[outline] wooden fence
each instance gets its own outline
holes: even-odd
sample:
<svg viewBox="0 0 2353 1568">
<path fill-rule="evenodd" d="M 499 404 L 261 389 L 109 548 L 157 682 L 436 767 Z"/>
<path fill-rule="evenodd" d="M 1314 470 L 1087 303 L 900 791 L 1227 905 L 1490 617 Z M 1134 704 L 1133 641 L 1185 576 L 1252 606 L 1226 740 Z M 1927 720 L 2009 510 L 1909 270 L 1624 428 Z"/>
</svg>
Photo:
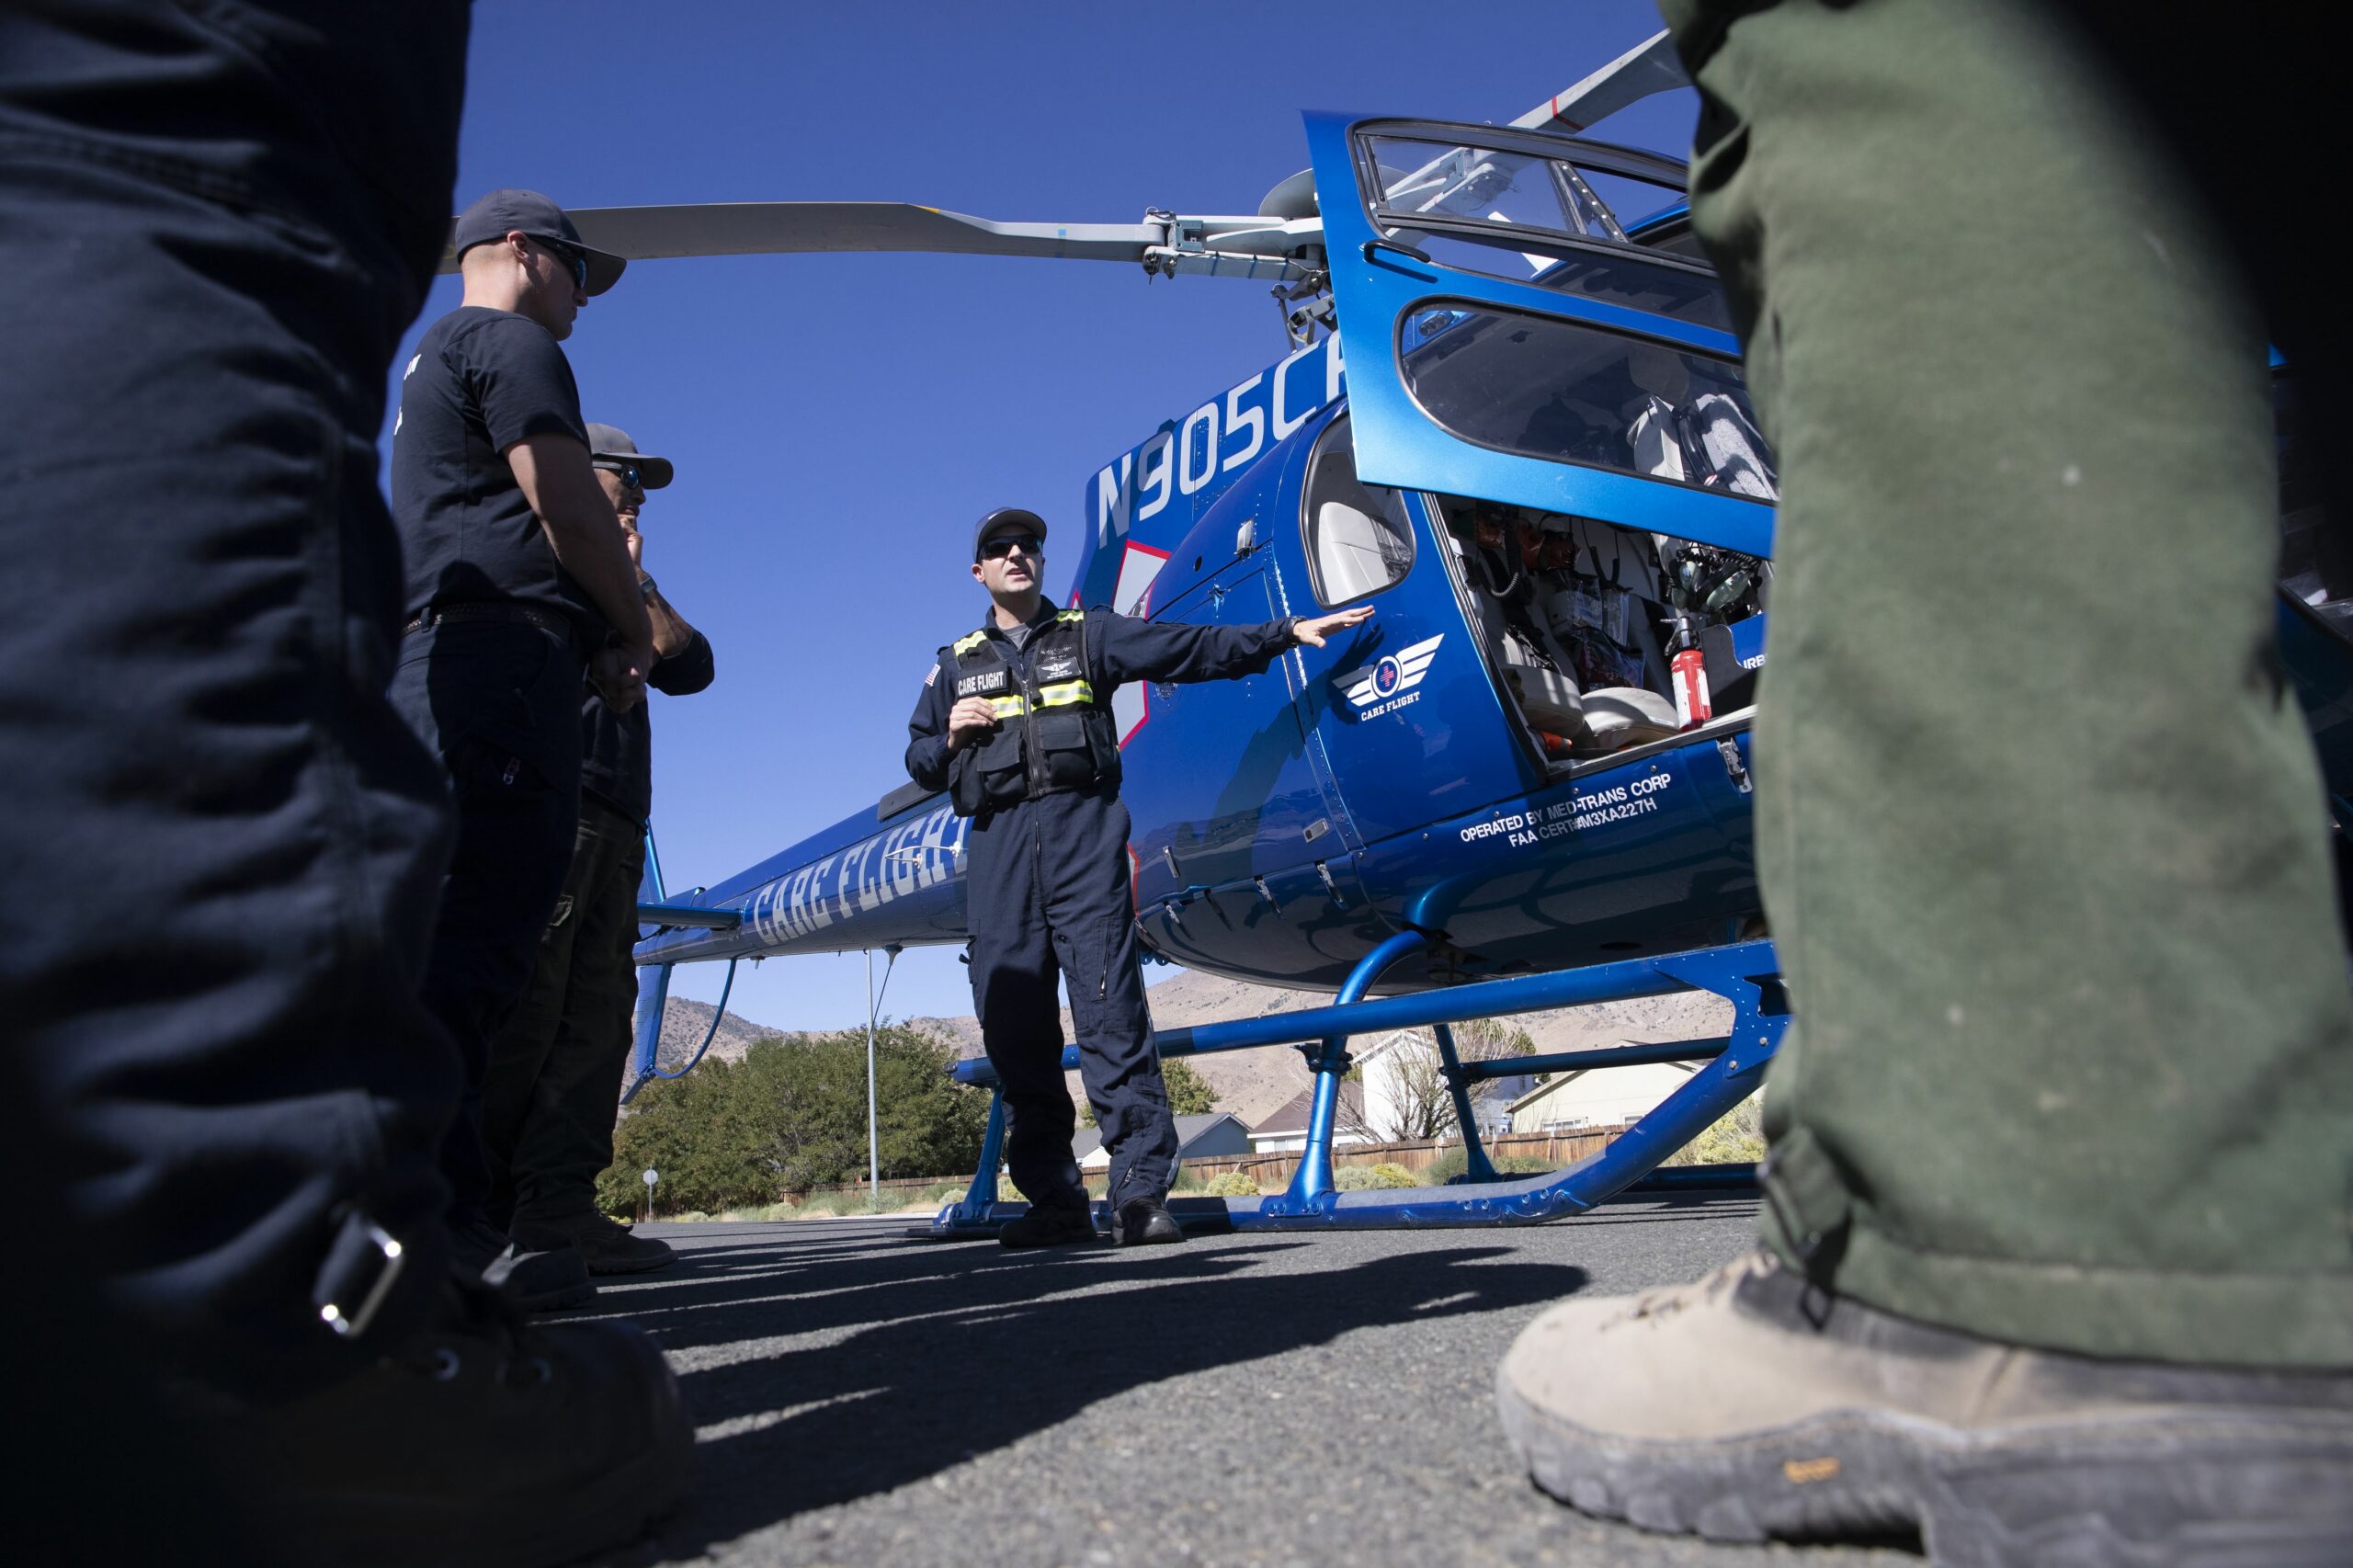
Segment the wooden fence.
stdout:
<svg viewBox="0 0 2353 1568">
<path fill-rule="evenodd" d="M 1482 1141 L 1491 1160 L 1499 1165 L 1506 1159 L 1533 1160 L 1555 1169 L 1600 1152 L 1625 1131 L 1621 1127 L 1583 1131 L 1507 1134 Z M 1182 1162 L 1185 1174 L 1205 1181 L 1233 1171 L 1247 1173 L 1264 1189 L 1286 1186 L 1297 1170 L 1302 1153 L 1295 1151 L 1201 1157 Z M 1445 1139 L 1337 1146 L 1332 1151 L 1335 1167 L 1392 1164 L 1411 1170 L 1422 1170 L 1461 1148 L 1460 1139 Z"/>
<path fill-rule="evenodd" d="M 1508 1134 L 1483 1141 L 1490 1158 L 1499 1165 L 1506 1159 L 1532 1160 L 1555 1169 L 1598 1153 L 1623 1132 L 1621 1128 Z M 1296 1173 L 1302 1153 L 1297 1151 L 1197 1157 L 1181 1162 L 1183 1174 L 1200 1182 L 1237 1170 L 1248 1174 L 1264 1190 L 1284 1187 Z M 1336 1146 L 1332 1153 L 1336 1167 L 1391 1163 L 1409 1170 L 1422 1170 L 1460 1147 L 1460 1140 L 1445 1139 Z M 911 1202 L 925 1190 L 946 1181 L 966 1179 L 969 1171 L 948 1176 L 883 1179 L 874 1194 L 883 1205 Z M 808 1195 L 813 1198 L 858 1198 L 868 1193 L 868 1183 L 858 1180 Z M 1105 1177 L 1094 1173 L 1090 1185 L 1099 1190 Z M 1016 1200 L 1019 1195 L 1007 1187 L 1002 1196 Z"/>
</svg>

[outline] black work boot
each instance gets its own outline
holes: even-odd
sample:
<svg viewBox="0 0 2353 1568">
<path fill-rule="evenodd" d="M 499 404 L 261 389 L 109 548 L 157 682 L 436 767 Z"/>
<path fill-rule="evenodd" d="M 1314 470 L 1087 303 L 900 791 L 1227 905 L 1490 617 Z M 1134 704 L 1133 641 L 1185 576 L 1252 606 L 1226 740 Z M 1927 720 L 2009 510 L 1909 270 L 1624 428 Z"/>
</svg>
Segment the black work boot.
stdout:
<svg viewBox="0 0 2353 1568">
<path fill-rule="evenodd" d="M 1003 1225 L 997 1235 L 1001 1245 L 1009 1248 L 1029 1248 L 1095 1243 L 1097 1238 L 1090 1208 L 1033 1204 L 1026 1212 Z"/>
<path fill-rule="evenodd" d="M 350 1568 L 431 1563 L 447 1568 L 536 1568 L 625 1544 L 676 1502 L 685 1485 L 694 1435 L 676 1382 L 654 1343 L 636 1328 L 604 1323 L 528 1325 L 510 1302 L 482 1286 L 452 1283 L 438 1322 L 354 1377 L 288 1405 L 205 1419 L 198 1428 L 228 1473 L 251 1484 L 257 1523 L 289 1547 L 288 1562 Z"/>
<path fill-rule="evenodd" d="M 518 1215 L 508 1230 L 516 1247 L 527 1253 L 540 1251 L 574 1251 L 584 1260 L 587 1273 L 596 1276 L 631 1274 L 659 1269 L 676 1262 L 676 1252 L 662 1240 L 639 1234 L 593 1209 L 575 1215 L 542 1219 Z"/>
<path fill-rule="evenodd" d="M 1519 1336 L 1498 1369 L 1497 1398 L 1506 1431 L 1540 1488 L 1585 1513 L 1723 1540 L 1878 1539 L 1916 1528 L 1935 1563 L 1958 1568 L 2056 1563 L 2306 1568 L 2353 1561 L 2353 1372 L 2257 1371 L 2113 1360 L 2009 1346 L 1907 1320 L 1824 1291 L 1760 1251 L 1698 1282 L 1637 1297 L 1572 1301 L 1547 1311 Z"/>
<path fill-rule="evenodd" d="M 592 1300 L 596 1292 L 581 1253 L 566 1246 L 531 1250 L 516 1245 L 506 1233 L 484 1222 L 460 1222 L 451 1227 L 451 1257 L 460 1272 L 506 1294 L 527 1312 L 545 1312 L 578 1305 Z"/>
<path fill-rule="evenodd" d="M 1180 1226 L 1161 1200 L 1143 1197 L 1130 1200 L 1115 1210 L 1111 1223 L 1111 1236 L 1115 1245 L 1123 1246 L 1180 1243 L 1187 1239 Z"/>
</svg>

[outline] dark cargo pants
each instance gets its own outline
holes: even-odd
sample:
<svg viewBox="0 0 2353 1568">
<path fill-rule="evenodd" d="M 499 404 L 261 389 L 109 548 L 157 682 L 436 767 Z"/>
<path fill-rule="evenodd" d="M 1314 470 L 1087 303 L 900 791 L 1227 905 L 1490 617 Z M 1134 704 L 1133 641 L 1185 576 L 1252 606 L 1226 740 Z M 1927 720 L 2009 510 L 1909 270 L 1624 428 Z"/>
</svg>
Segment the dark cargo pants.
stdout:
<svg viewBox="0 0 2353 1568">
<path fill-rule="evenodd" d="M 341 189 L 360 214 L 375 198 L 330 131 L 415 167 L 429 194 L 452 168 L 463 8 L 404 6 L 397 26 L 448 41 L 441 75 L 419 68 L 368 122 L 307 116 L 306 97 L 220 81 L 255 51 L 158 45 L 229 13 L 160 6 L 0 20 L 0 78 L 28 65 L 15 49 L 52 23 L 86 40 L 71 66 L 6 112 L 63 110 L 110 95 L 120 133 L 0 134 L 0 469 L 10 489 L 0 533 L 16 606 L 0 622 L 0 756 L 9 781 L 0 834 L 0 1036 L 50 1142 L 51 1158 L 21 1179 L 57 1195 L 82 1260 L 33 1250 L 14 1290 L 86 1260 L 106 1304 L 160 1363 L 233 1394 L 268 1398 L 318 1384 L 361 1365 L 420 1320 L 444 1278 L 437 1152 L 460 1090 L 455 1050 L 415 997 L 449 828 L 440 771 L 386 702 L 401 579 L 397 545 L 375 478 L 387 365 L 426 280 L 437 213 L 420 256 L 391 255 L 383 222 L 311 199 Z M 404 1241 L 408 1261 L 370 1335 L 339 1341 L 321 1324 L 317 1301 L 335 1237 L 363 1215 Z M 122 141 L 200 121 L 221 140 L 126 154 Z M 343 49 L 365 50 L 394 17 L 351 6 Z M 266 178 L 238 174 L 222 150 L 250 145 Z M 313 172 L 303 200 L 271 182 Z M 207 118 L 211 106 L 241 95 L 245 110 Z M 81 1370 L 102 1392 L 110 1366 Z"/>
<path fill-rule="evenodd" d="M 2276 505 L 2262 327 L 2213 237 L 2081 62 L 2016 6 L 1670 3 L 1665 7 L 1704 95 L 1692 187 L 1695 226 L 1732 287 L 1756 401 L 1781 462 L 1777 574 L 1757 738 L 1757 841 L 1764 895 L 1798 1014 L 1768 1089 L 1769 1244 L 1862 1301 L 1989 1336 L 2095 1354 L 2246 1365 L 2353 1364 L 2353 1256 L 2347 1217 L 2353 1161 L 2353 1026 L 2313 751 L 2273 653 Z"/>
<path fill-rule="evenodd" d="M 540 943 L 568 872 L 580 795 L 582 656 L 571 640 L 536 626 L 502 621 L 445 622 L 406 637 L 392 686 L 392 701 L 448 771 L 458 816 L 457 840 L 442 884 L 421 996 L 459 1047 L 466 1088 L 443 1151 L 453 1221 L 487 1223 L 493 1180 L 483 1143 L 483 1095 L 492 1048 L 530 983 Z"/>
<path fill-rule="evenodd" d="M 967 911 L 972 990 L 988 1056 L 1002 1081 L 1008 1119 L 1006 1159 L 1015 1186 L 1035 1205 L 1085 1206 L 1086 1199 L 1071 1145 L 1076 1119 L 1061 1065 L 1063 1043 L 1056 982 L 1067 983 L 1083 1079 L 1110 1161 L 1108 1195 L 1113 1204 L 1165 1195 L 1173 1177 L 1177 1138 L 1151 1033 L 1134 939 L 1126 808 L 1112 794 L 1062 793 L 975 818 L 968 838 Z"/>
<path fill-rule="evenodd" d="M 639 930 L 635 914 L 644 858 L 643 828 L 584 790 L 567 878 L 552 917 L 543 930 L 529 985 L 504 1031 L 492 1043 L 483 1089 L 484 1141 L 490 1166 L 493 1222 L 571 1218 L 594 1209 L 596 1178 L 613 1160 L 612 1138 L 620 1091 L 632 1041 L 631 1017 L 638 989 L 631 950 Z"/>
</svg>

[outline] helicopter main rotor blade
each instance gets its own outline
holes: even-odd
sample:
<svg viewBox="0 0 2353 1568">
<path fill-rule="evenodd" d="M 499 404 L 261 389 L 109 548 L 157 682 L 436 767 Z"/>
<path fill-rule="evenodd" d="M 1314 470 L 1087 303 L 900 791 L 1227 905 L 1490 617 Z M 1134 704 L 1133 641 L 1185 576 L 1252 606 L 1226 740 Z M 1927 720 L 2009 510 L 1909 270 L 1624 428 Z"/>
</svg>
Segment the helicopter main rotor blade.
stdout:
<svg viewBox="0 0 2353 1568">
<path fill-rule="evenodd" d="M 593 209 L 572 213 L 585 243 L 632 259 L 732 255 L 895 251 L 1075 258 L 1140 262 L 1146 247 L 1165 242 L 1165 229 L 1158 224 L 1006 223 L 909 203 L 813 201 L 734 203 Z"/>
<path fill-rule="evenodd" d="M 1292 258 L 1321 238 L 1318 223 L 1269 220 L 1264 216 L 1188 218 L 1155 214 L 1134 225 L 1002 222 L 910 203 L 812 201 L 730 203 L 574 210 L 570 214 L 585 244 L 632 260 L 733 255 L 910 252 L 1097 260 L 1148 265 L 1165 273 L 1280 277 L 1296 272 Z M 455 271 L 456 257 L 445 252 L 440 271 Z"/>
<path fill-rule="evenodd" d="M 723 203 L 574 210 L 570 214 L 586 244 L 631 259 L 764 254 L 925 252 L 1077 258 L 1140 262 L 1146 247 L 1165 242 L 1166 230 L 1159 224 L 1100 225 L 1002 223 L 908 203 L 813 201 Z M 445 253 L 441 271 L 455 271 L 456 257 Z"/>
<path fill-rule="evenodd" d="M 1666 31 L 1663 30 L 1548 101 L 1510 122 L 1517 128 L 1577 132 L 1645 97 L 1690 84 Z"/>
</svg>

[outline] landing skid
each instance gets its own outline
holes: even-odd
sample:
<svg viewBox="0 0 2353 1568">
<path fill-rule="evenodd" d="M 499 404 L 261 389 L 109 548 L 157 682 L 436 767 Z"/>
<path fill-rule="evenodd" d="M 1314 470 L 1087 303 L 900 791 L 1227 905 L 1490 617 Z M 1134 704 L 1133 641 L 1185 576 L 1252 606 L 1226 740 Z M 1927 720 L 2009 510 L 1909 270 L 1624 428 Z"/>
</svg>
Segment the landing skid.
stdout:
<svg viewBox="0 0 2353 1568">
<path fill-rule="evenodd" d="M 1668 1190 L 1737 1182 L 1741 1166 L 1658 1170 L 1660 1164 L 1756 1090 L 1790 1020 L 1772 944 L 1758 941 L 1365 1001 L 1364 994 L 1390 965 L 1428 945 L 1428 936 L 1408 931 L 1390 937 L 1358 965 L 1331 1006 L 1161 1032 L 1156 1040 L 1164 1058 L 1291 1042 L 1306 1050 L 1316 1077 L 1307 1138 L 1297 1173 L 1285 1192 L 1258 1198 L 1183 1198 L 1169 1205 L 1188 1232 L 1270 1232 L 1533 1224 L 1583 1214 L 1640 1182 Z M 1336 1108 L 1352 1035 L 1432 1027 L 1465 1139 L 1467 1177 L 1444 1187 L 1336 1191 L 1332 1158 Z M 1472 1085 L 1487 1078 L 1667 1061 L 1704 1061 L 1706 1065 L 1602 1152 L 1558 1172 L 1513 1180 L 1498 1179 L 1478 1139 L 1468 1104 Z M 1733 1030 L 1718 1039 L 1464 1062 L 1455 1051 L 1449 1024 L 1542 1009 L 1694 991 L 1725 996 L 1736 1010 Z M 1002 1162 L 1006 1115 L 1001 1092 L 993 1103 L 978 1171 L 963 1199 L 944 1208 L 923 1235 L 939 1240 L 988 1237 L 1028 1206 L 999 1200 L 996 1176 Z M 957 1070 L 967 1083 L 994 1084 L 984 1062 Z"/>
</svg>

